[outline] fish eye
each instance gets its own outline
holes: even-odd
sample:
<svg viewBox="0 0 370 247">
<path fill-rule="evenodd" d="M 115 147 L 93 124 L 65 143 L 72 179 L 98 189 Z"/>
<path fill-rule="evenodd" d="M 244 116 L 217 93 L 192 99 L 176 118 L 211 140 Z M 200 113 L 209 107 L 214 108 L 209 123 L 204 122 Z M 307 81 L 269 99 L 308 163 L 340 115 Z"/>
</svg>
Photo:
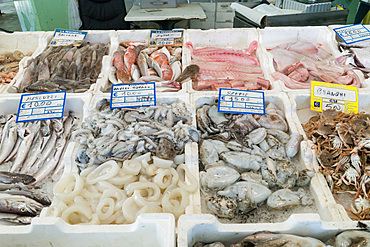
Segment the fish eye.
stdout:
<svg viewBox="0 0 370 247">
<path fill-rule="evenodd" d="M 27 210 L 24 208 L 20 208 L 21 213 L 22 212 L 25 212 Z"/>
</svg>

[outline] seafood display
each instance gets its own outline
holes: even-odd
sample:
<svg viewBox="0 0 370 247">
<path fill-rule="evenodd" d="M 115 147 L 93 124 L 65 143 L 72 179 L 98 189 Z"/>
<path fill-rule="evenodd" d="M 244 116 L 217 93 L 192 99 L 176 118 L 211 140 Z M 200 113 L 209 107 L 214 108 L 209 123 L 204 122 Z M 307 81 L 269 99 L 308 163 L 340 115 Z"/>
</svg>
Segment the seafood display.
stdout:
<svg viewBox="0 0 370 247">
<path fill-rule="evenodd" d="M 30 58 L 27 63 L 22 79 L 14 85 L 14 86 L 18 93 L 31 92 L 46 92 L 63 91 L 79 93 L 87 91 L 91 86 L 97 80 L 102 68 L 102 62 L 103 56 L 107 54 L 109 48 L 108 44 L 99 43 L 91 44 L 87 42 L 78 47 L 70 45 L 68 46 L 50 46 L 35 58 Z"/>
<path fill-rule="evenodd" d="M 295 42 L 281 44 L 268 51 L 273 57 L 273 59 L 276 72 L 272 73 L 271 76 L 276 80 L 281 80 L 288 89 L 310 89 L 310 81 L 320 81 L 351 86 L 355 86 L 359 88 L 363 87 L 357 74 L 354 72 L 353 67 L 345 64 L 347 58 L 343 56 L 335 58 L 319 44 L 315 44 L 306 40 L 299 40 Z"/>
<path fill-rule="evenodd" d="M 189 205 L 190 201 L 189 195 L 198 190 L 197 180 L 191 173 L 188 167 L 184 164 L 177 164 L 177 166 L 172 167 L 173 162 L 165 162 L 148 152 L 144 154 L 122 162 L 118 161 L 110 160 L 98 166 L 92 166 L 83 170 L 80 174 L 72 173 L 62 178 L 54 187 L 54 193 L 56 200 L 51 208 L 54 216 L 58 216 L 70 224 L 129 224 L 135 222 L 137 216 L 143 213 L 172 213 L 176 218 L 185 213 L 185 208 Z M 185 183 L 185 178 L 190 181 Z"/>
<path fill-rule="evenodd" d="M 269 103 L 266 108 L 266 115 L 230 114 L 218 113 L 216 104 L 206 104 L 196 109 L 197 128 L 202 132 L 199 148 L 199 154 L 202 167 L 200 175 L 201 190 L 206 210 L 222 219 L 235 219 L 240 216 L 240 221 L 248 220 L 248 213 L 258 210 L 265 203 L 270 210 L 265 213 L 268 214 L 275 210 L 281 212 L 286 209 L 302 206 L 309 206 L 313 205 L 313 199 L 307 189 L 314 172 L 309 170 L 298 170 L 294 158 L 299 150 L 302 135 L 295 133 L 289 134 L 288 125 L 283 112 L 274 103 Z M 267 220 L 277 220 L 271 217 Z M 261 216 L 258 220 L 264 220 Z"/>
<path fill-rule="evenodd" d="M 79 145 L 77 150 L 74 155 L 75 160 L 81 169 L 94 165 L 98 165 L 108 160 L 112 160 L 121 161 L 132 158 L 134 154 L 150 152 L 158 158 L 171 163 L 173 159 L 183 158 L 185 145 L 187 142 L 198 141 L 199 134 L 196 128 L 191 125 L 191 113 L 187 108 L 184 102 L 178 100 L 167 104 L 163 103 L 156 106 L 137 108 L 129 108 L 111 109 L 109 99 L 103 98 L 97 103 L 95 108 L 91 110 L 89 116 L 85 119 L 81 129 L 75 132 L 74 139 Z"/>
<path fill-rule="evenodd" d="M 350 57 L 351 59 L 348 63 L 364 73 L 366 79 L 369 78 L 370 68 L 370 43 L 365 41 L 364 41 L 353 44 L 345 44 L 344 42 L 340 42 L 338 43 L 338 47 L 341 52 L 347 52 L 346 56 Z"/>
<path fill-rule="evenodd" d="M 370 168 L 368 165 L 368 155 L 370 151 L 369 139 L 370 127 L 369 123 L 370 115 L 365 113 L 353 114 L 355 113 L 348 114 L 332 110 L 326 110 L 318 115 L 311 117 L 307 123 L 302 125 L 308 138 L 312 140 L 315 145 L 315 150 L 318 162 L 320 165 L 320 170 L 325 177 L 330 188 L 335 195 L 343 193 L 348 193 L 352 198 L 353 202 L 350 209 L 357 219 L 370 219 L 370 202 L 369 197 L 370 183 Z"/>
<path fill-rule="evenodd" d="M 350 231 L 345 231 L 333 237 L 325 243 L 317 239 L 310 237 L 304 237 L 296 235 L 290 234 L 284 234 L 269 232 L 258 232 L 246 237 L 238 243 L 232 244 L 230 246 L 231 247 L 255 246 L 260 247 L 271 246 L 269 247 L 288 246 L 294 246 L 317 247 L 323 247 L 327 246 L 338 247 L 370 246 L 370 234 L 368 231 L 352 230 L 348 230 Z M 195 247 L 222 247 L 229 246 L 224 244 L 220 242 L 208 243 L 207 244 L 198 242 L 192 246 Z"/>
<path fill-rule="evenodd" d="M 169 91 L 179 91 L 182 87 L 182 83 L 191 75 L 184 77 L 180 77 L 182 70 L 181 57 L 182 59 L 182 48 L 169 46 L 157 47 L 148 47 L 146 43 L 140 42 L 121 42 L 117 50 L 113 56 L 113 66 L 109 76 L 109 81 L 113 84 L 119 84 L 137 82 L 155 82 L 156 90 L 168 92 Z"/>
<path fill-rule="evenodd" d="M 241 50 L 213 47 L 194 48 L 191 42 L 186 43 L 187 48 L 190 49 L 192 61 L 192 63 L 198 65 L 200 68 L 199 74 L 193 82 L 193 88 L 198 91 L 207 90 L 217 90 L 220 88 L 231 88 L 249 90 L 266 90 L 270 89 L 270 82 L 264 78 L 260 63 L 256 55 L 256 52 L 258 45 L 257 41 L 252 41 L 247 49 Z"/>
<path fill-rule="evenodd" d="M 43 186 L 48 186 L 52 178 L 57 178 L 63 170 L 64 164 L 60 159 L 64 151 L 66 145 L 77 122 L 74 112 L 69 112 L 69 114 L 62 119 L 58 119 L 16 123 L 16 114 L 11 114 L 6 116 L 2 114 L 0 125 L 0 163 L 2 170 L 6 169 L 9 171 L 0 171 L 0 213 L 9 213 L 21 216 L 27 216 L 32 217 L 38 215 L 43 207 L 50 205 L 50 200 L 46 192 L 43 191 Z M 30 223 L 30 220 L 15 218 L 10 218 L 0 219 L 0 221 L 4 221 L 22 224 Z"/>
<path fill-rule="evenodd" d="M 10 83 L 15 76 L 19 70 L 19 62 L 27 55 L 31 55 L 29 54 L 24 54 L 20 51 L 18 50 L 13 51 L 15 52 L 7 52 L 3 54 L 0 54 L 0 84 L 6 84 Z"/>
</svg>

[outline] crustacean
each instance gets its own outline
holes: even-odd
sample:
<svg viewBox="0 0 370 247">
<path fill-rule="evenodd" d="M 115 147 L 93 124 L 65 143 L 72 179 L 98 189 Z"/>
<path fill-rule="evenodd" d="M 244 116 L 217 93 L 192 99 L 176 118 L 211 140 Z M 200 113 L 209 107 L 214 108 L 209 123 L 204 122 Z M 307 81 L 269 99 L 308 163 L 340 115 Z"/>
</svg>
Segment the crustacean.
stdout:
<svg viewBox="0 0 370 247">
<path fill-rule="evenodd" d="M 369 200 L 370 190 L 370 167 L 365 166 L 369 161 L 370 149 L 370 115 L 363 113 L 348 113 L 338 112 L 334 110 L 327 110 L 317 115 L 312 117 L 307 123 L 302 125 L 309 139 L 313 141 L 317 159 L 320 165 L 320 170 L 324 175 L 333 193 L 346 192 L 354 195 L 354 203 L 358 206 L 352 206 L 352 212 L 356 215 L 363 219 L 370 219 L 370 213 L 365 212 L 365 207 L 359 207 L 360 203 L 368 205 L 363 202 Z"/>
</svg>

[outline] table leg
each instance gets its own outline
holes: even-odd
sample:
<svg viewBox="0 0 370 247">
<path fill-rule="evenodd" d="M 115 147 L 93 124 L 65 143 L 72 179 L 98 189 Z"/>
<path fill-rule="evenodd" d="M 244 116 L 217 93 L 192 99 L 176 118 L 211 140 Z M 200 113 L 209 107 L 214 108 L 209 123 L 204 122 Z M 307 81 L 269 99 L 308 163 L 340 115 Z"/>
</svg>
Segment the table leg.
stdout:
<svg viewBox="0 0 370 247">
<path fill-rule="evenodd" d="M 170 30 L 174 29 L 174 25 L 181 20 L 165 20 L 163 21 L 155 21 L 159 26 L 160 30 Z"/>
</svg>

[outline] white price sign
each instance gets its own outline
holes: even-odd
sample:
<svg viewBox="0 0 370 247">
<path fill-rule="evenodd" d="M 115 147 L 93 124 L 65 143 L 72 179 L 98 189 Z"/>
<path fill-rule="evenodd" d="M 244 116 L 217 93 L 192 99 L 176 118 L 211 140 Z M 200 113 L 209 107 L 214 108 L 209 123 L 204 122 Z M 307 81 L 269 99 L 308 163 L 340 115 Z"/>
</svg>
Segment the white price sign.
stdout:
<svg viewBox="0 0 370 247">
<path fill-rule="evenodd" d="M 341 27 L 333 29 L 343 41 L 347 44 L 349 44 L 365 40 L 370 39 L 370 32 L 366 27 L 361 24 L 355 24 L 357 25 L 353 25 Z"/>
<path fill-rule="evenodd" d="M 86 38 L 87 32 L 71 30 L 59 29 L 55 29 L 54 35 L 49 45 L 54 46 L 66 46 L 72 44 L 75 46 L 80 46 Z"/>
</svg>

